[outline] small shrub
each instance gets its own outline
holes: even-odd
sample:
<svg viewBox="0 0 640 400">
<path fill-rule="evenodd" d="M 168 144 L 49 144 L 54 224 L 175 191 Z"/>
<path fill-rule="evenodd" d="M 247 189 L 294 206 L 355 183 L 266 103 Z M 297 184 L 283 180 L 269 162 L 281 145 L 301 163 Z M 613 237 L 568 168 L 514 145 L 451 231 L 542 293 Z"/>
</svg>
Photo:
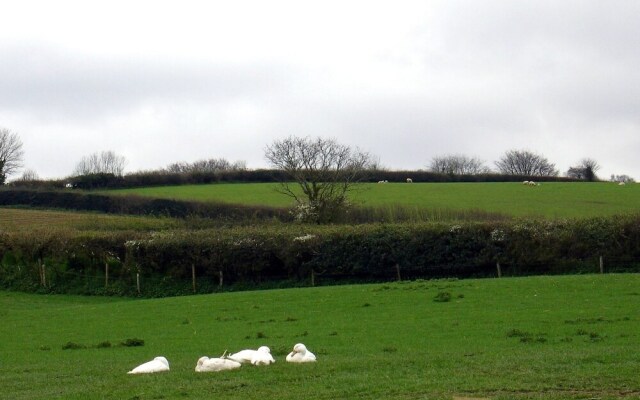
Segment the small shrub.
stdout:
<svg viewBox="0 0 640 400">
<path fill-rule="evenodd" d="M 98 343 L 96 346 L 96 348 L 108 348 L 112 347 L 112 345 L 110 341 L 105 341 Z"/>
</svg>

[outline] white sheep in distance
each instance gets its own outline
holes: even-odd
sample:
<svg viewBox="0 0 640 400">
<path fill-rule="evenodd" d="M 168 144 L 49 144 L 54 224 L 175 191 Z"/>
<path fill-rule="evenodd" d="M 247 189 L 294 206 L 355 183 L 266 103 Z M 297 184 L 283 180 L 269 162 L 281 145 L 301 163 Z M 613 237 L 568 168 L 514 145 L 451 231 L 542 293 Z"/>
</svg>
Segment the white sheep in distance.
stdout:
<svg viewBox="0 0 640 400">
<path fill-rule="evenodd" d="M 262 346 L 255 350 L 249 349 L 243 350 L 233 354 L 229 355 L 227 358 L 240 363 L 250 363 L 254 365 L 268 365 L 275 362 L 275 361 L 270 353 L 270 348 L 266 346 Z"/>
<path fill-rule="evenodd" d="M 198 372 L 219 372 L 219 371 L 236 369 L 241 367 L 241 363 L 230 359 L 222 358 L 211 358 L 204 356 L 197 360 L 197 364 L 194 371 Z"/>
<path fill-rule="evenodd" d="M 621 181 L 623 182 L 619 182 L 618 185 L 620 186 L 624 186 L 625 184 L 625 182 Z"/>
<path fill-rule="evenodd" d="M 294 346 L 293 351 L 286 356 L 286 361 L 289 362 L 299 363 L 312 362 L 316 362 L 316 356 L 312 352 L 308 351 L 305 345 L 301 343 L 299 343 Z"/>
<path fill-rule="evenodd" d="M 530 181 L 526 180 L 521 183 L 524 185 L 529 185 Z"/>
<path fill-rule="evenodd" d="M 169 371 L 169 361 L 164 357 L 160 356 L 153 359 L 153 360 L 140 365 L 128 372 L 128 374 L 134 374 L 153 373 L 160 372 Z"/>
<path fill-rule="evenodd" d="M 412 178 L 407 178 L 406 181 L 408 183 L 413 183 L 413 182 Z"/>
</svg>

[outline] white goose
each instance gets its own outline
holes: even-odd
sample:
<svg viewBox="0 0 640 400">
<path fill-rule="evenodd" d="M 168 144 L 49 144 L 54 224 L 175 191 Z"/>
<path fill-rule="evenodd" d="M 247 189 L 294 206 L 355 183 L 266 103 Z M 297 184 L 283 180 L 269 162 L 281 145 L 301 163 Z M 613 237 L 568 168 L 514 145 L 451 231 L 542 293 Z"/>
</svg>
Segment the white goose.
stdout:
<svg viewBox="0 0 640 400">
<path fill-rule="evenodd" d="M 168 361 L 165 357 L 159 356 L 161 357 L 155 357 L 153 360 L 140 365 L 128 372 L 128 374 L 134 374 L 151 373 L 168 371 L 170 370 Z"/>
<path fill-rule="evenodd" d="M 286 360 L 288 362 L 304 363 L 305 362 L 316 362 L 316 356 L 312 352 L 308 351 L 305 345 L 301 343 L 297 343 L 294 347 L 292 352 L 287 355 Z"/>
<path fill-rule="evenodd" d="M 210 358 L 203 355 L 197 362 L 195 369 L 196 372 L 217 372 L 219 371 L 236 369 L 241 367 L 240 363 L 230 359 L 222 358 Z"/>
<path fill-rule="evenodd" d="M 243 350 L 233 354 L 229 355 L 227 358 L 240 363 L 250 363 L 254 365 L 268 365 L 275 362 L 275 361 L 270 353 L 270 348 L 266 346 L 262 346 L 255 350 L 249 349 Z"/>
</svg>

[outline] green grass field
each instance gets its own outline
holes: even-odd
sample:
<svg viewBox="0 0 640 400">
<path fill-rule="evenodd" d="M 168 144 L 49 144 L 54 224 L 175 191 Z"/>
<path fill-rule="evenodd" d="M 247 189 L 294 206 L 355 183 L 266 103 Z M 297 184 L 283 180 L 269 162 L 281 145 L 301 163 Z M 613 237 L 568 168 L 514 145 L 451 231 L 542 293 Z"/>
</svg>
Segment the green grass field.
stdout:
<svg viewBox="0 0 640 400">
<path fill-rule="evenodd" d="M 399 206 L 412 209 L 451 210 L 479 210 L 519 217 L 530 216 L 553 218 L 584 218 L 636 212 L 640 212 L 640 184 L 632 184 L 621 186 L 611 183 L 544 183 L 536 187 L 531 187 L 513 183 L 415 183 L 363 184 L 353 195 L 354 203 L 361 206 L 379 208 L 391 208 Z M 291 199 L 275 191 L 277 184 L 266 184 L 215 184 L 116 190 L 109 193 L 135 194 L 154 197 L 203 201 L 219 201 L 244 204 L 275 206 L 291 206 Z"/>
<path fill-rule="evenodd" d="M 0 397 L 8 399 L 335 399 L 339 398 L 404 399 L 590 399 L 639 398 L 640 274 L 594 275 L 471 280 L 446 280 L 231 293 L 147 300 L 90 297 L 50 296 L 0 292 Z M 202 355 L 212 356 L 262 345 L 270 345 L 277 364 L 266 367 L 243 366 L 240 370 L 201 374 L 194 373 L 195 362 Z M 159 354 L 170 359 L 171 372 L 145 376 L 130 376 L 125 372 Z M 319 357 L 317 364 L 291 365 L 284 362 L 284 356 L 296 342 L 302 342 Z M 129 338 L 144 339 L 144 347 L 124 347 L 117 344 Z M 69 341 L 85 348 L 62 350 Z M 446 293 L 450 294 L 450 301 L 433 301 Z"/>
<path fill-rule="evenodd" d="M 183 225 L 176 219 L 161 217 L 121 216 L 85 212 L 42 210 L 19 208 L 6 208 L 0 207 L 0 229 L 7 231 L 25 231 L 60 229 L 71 229 L 80 231 L 87 230 L 140 230 L 144 231 L 172 229 L 179 228 Z"/>
</svg>

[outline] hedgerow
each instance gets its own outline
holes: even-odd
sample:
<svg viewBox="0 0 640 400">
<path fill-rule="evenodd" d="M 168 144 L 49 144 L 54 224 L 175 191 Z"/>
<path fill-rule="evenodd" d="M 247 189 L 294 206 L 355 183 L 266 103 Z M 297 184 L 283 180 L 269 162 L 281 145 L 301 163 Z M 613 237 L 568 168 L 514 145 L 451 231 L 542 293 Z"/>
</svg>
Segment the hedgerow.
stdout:
<svg viewBox="0 0 640 400">
<path fill-rule="evenodd" d="M 606 260 L 607 271 L 638 271 L 640 266 L 640 216 L 614 217 L 564 221 L 528 220 L 476 223 L 387 224 L 322 226 L 293 224 L 198 230 L 174 230 L 156 233 L 138 232 L 82 232 L 64 231 L 0 232 L 0 285 L 5 288 L 44 292 L 159 296 L 252 287 L 286 286 L 327 282 L 361 282 L 399 279 L 457 277 L 491 277 L 497 275 L 496 266 L 499 262 L 503 275 L 555 274 L 597 272 L 599 258 Z M 144 282 L 139 293 L 137 285 L 140 279 Z"/>
<path fill-rule="evenodd" d="M 46 190 L 57 189 L 62 189 L 69 185 L 75 188 L 88 190 L 97 189 L 132 188 L 155 186 L 167 186 L 218 183 L 240 183 L 279 182 L 288 178 L 286 172 L 279 170 L 262 169 L 250 170 L 241 169 L 224 171 L 171 173 L 163 170 L 153 171 L 140 171 L 120 176 L 109 173 L 101 173 L 77 176 L 64 179 L 53 180 L 17 181 L 11 182 L 10 186 L 14 188 L 26 188 Z M 367 172 L 363 180 L 367 182 L 387 181 L 392 182 L 405 182 L 408 177 L 414 182 L 515 182 L 532 179 L 539 181 L 569 182 L 579 180 L 563 177 L 550 177 L 509 175 L 496 173 L 465 175 L 448 174 L 419 170 L 410 171 L 372 170 Z"/>
</svg>

